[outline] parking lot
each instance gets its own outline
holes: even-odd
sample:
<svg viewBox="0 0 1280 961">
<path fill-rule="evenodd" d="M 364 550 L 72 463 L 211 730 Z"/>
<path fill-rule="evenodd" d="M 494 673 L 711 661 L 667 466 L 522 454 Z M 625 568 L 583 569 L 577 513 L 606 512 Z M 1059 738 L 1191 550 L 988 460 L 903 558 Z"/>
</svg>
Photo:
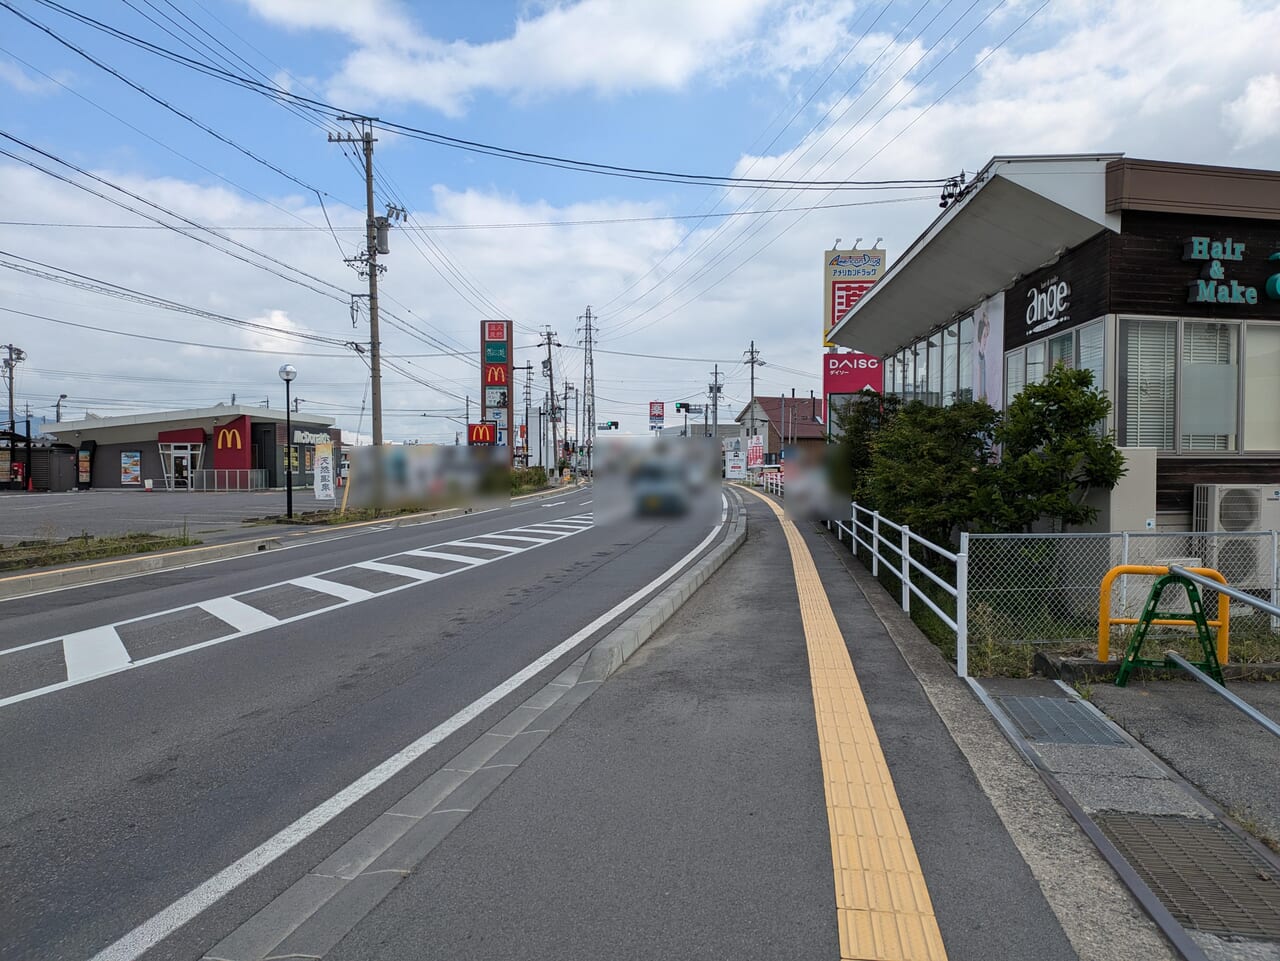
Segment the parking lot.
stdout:
<svg viewBox="0 0 1280 961">
<path fill-rule="evenodd" d="M 11 546 L 19 541 L 63 539 L 86 532 L 96 536 L 115 535 L 132 532 L 159 533 L 181 533 L 184 529 L 207 543 L 242 533 L 244 519 L 284 513 L 285 496 L 283 491 L 197 493 L 191 492 L 91 490 L 66 493 L 0 493 L 0 545 Z M 310 489 L 294 490 L 294 511 L 314 510 L 319 504 Z"/>
</svg>

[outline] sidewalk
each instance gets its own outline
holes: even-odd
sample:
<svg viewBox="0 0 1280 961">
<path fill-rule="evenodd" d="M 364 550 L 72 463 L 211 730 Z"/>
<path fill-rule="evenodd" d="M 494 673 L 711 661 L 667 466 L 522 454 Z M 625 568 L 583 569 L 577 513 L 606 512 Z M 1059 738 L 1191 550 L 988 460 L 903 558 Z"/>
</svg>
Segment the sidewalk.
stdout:
<svg viewBox="0 0 1280 961">
<path fill-rule="evenodd" d="M 900 802 L 902 818 L 871 812 L 839 823 L 834 841 L 828 805 L 874 786 L 845 779 L 815 714 L 814 645 L 812 611 L 822 591 L 799 593 L 783 528 L 767 504 L 747 494 L 749 540 L 658 634 L 590 697 L 326 957 L 356 960 L 401 957 L 561 959 L 923 957 L 988 961 L 992 959 L 1169 958 L 1168 948 L 1114 880 L 1099 882 L 1084 839 L 959 680 L 932 677 L 926 694 L 881 620 L 821 534 L 801 532 L 852 658 L 857 684 L 893 781 L 881 788 Z M 946 951 L 908 940 L 891 952 L 855 953 L 837 925 L 837 905 L 869 898 L 881 946 L 915 916 L 934 915 Z M 979 744 L 988 781 L 981 782 L 933 703 L 963 696 L 968 706 L 944 711 L 968 725 L 958 739 Z M 1034 874 L 988 794 L 1018 823 L 1020 843 L 1042 822 L 1050 851 L 1030 849 Z M 922 907 L 899 857 L 918 860 L 929 894 Z M 864 873 L 833 863 L 833 852 L 861 851 Z M 872 753 L 863 745 L 840 744 L 845 757 Z"/>
</svg>

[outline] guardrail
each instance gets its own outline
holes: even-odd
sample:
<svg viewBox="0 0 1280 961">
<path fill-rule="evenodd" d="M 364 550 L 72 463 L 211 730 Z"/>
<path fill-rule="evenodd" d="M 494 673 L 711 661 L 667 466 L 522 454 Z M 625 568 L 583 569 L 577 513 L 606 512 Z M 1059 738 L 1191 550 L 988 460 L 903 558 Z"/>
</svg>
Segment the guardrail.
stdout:
<svg viewBox="0 0 1280 961">
<path fill-rule="evenodd" d="M 1243 713 L 1274 735 L 1280 737 L 1280 725 L 1276 722 L 1215 681 L 1175 651 L 1165 651 L 1165 657 L 1175 663 L 1197 680 L 1205 684 Z"/>
<path fill-rule="evenodd" d="M 1171 573 L 1193 579 L 1187 569 L 1166 565 L 1117 565 L 1105 574 L 1099 587 L 1098 660 L 1104 663 L 1109 660 L 1110 630 L 1113 625 L 1138 625 L 1142 619 L 1128 616 L 1111 617 L 1111 587 L 1116 578 L 1125 575 L 1161 576 Z M 1226 580 L 1220 572 L 1205 568 L 1195 568 L 1194 581 L 1213 588 L 1228 597 L 1219 606 L 1218 619 L 1206 619 L 1206 625 L 1217 629 L 1217 656 L 1220 663 L 1227 663 L 1229 648 L 1230 614 L 1229 599 L 1232 594 L 1241 594 L 1226 587 Z M 1163 626 L 1195 626 L 1195 620 L 1178 618 L 1155 618 L 1150 623 Z"/>
<path fill-rule="evenodd" d="M 770 471 L 763 473 L 763 488 L 766 493 L 771 493 L 777 496 L 781 497 L 785 496 L 785 480 L 781 472 Z"/>
<path fill-rule="evenodd" d="M 871 554 L 871 571 L 873 576 L 879 576 L 881 565 L 901 583 L 900 606 L 909 615 L 913 595 L 926 605 L 956 636 L 956 668 L 958 676 L 967 677 L 967 600 L 968 534 L 961 534 L 960 552 L 953 552 L 911 531 L 908 525 L 899 525 L 882 516 L 878 511 L 869 510 L 853 502 L 851 508 L 850 527 L 836 521 L 837 527 L 850 535 L 854 543 L 863 547 Z M 956 583 L 952 585 L 911 554 L 913 543 L 956 565 Z M 950 616 L 911 579 L 913 570 L 921 574 L 955 600 L 955 617 Z M 881 553 L 882 546 L 894 555 L 892 560 Z M 893 533 L 889 536 L 883 534 L 884 529 Z"/>
</svg>

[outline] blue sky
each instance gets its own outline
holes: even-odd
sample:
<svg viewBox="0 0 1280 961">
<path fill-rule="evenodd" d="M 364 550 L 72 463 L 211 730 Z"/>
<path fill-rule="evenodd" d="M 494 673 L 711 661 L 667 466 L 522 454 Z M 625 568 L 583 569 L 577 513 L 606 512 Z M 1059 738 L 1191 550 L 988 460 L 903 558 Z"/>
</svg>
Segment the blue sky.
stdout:
<svg viewBox="0 0 1280 961">
<path fill-rule="evenodd" d="M 68 0 L 67 6 L 134 36 L 198 59 L 234 50 L 235 66 L 341 108 L 464 139 L 629 167 L 804 179 L 938 177 L 979 168 L 995 153 L 1117 150 L 1139 157 L 1273 167 L 1280 127 L 1280 81 L 1270 40 L 1280 26 L 1278 2 L 1106 3 L 1089 0 L 764 0 L 412 3 L 395 0 Z M 562 376 L 580 382 L 576 320 L 590 303 L 602 320 L 597 368 L 598 416 L 642 432 L 647 400 L 702 399 L 713 361 L 725 361 L 730 417 L 749 393 L 742 352 L 753 338 L 762 349 L 761 393 L 819 388 L 820 254 L 836 237 L 883 237 L 892 260 L 938 212 L 932 191 L 833 194 L 697 187 L 593 176 L 483 156 L 379 133 L 379 201 L 406 205 L 419 231 L 395 230 L 383 288 L 401 324 L 387 327 L 387 436 L 449 442 L 467 397 L 479 392 L 470 359 L 420 355 L 475 346 L 482 317 L 511 316 L 524 346 L 545 323 L 560 332 Z M 363 219 L 362 178 L 324 132 L 264 97 L 160 59 L 35 0 L 5 0 L 0 9 L 0 129 L 206 226 L 240 228 L 228 235 L 344 292 L 363 289 L 338 252 L 355 253 Z M 303 408 L 335 417 L 346 432 L 368 431 L 365 367 L 350 352 L 114 299 L 0 269 L 0 338 L 28 351 L 16 392 L 39 416 L 64 392 L 72 416 L 270 397 L 282 404 L 275 369 L 295 347 Z M 360 340 L 345 303 L 225 256 L 118 209 L 9 158 L 0 156 L 0 190 L 10 203 L 0 229 L 0 250 L 275 329 Z M 178 117 L 17 17 L 16 9 L 287 174 L 288 179 Z M 852 202 L 866 206 L 698 221 L 654 217 Z M 1228 59 L 1201 42 L 1203 30 L 1234 38 Z M 587 220 L 615 222 L 558 228 L 483 226 Z M 198 348 L 123 337 L 106 329 L 199 343 Z M 106 331 L 65 327 L 12 310 L 83 323 Z M 25 161 L 35 156 L 5 141 Z"/>
</svg>

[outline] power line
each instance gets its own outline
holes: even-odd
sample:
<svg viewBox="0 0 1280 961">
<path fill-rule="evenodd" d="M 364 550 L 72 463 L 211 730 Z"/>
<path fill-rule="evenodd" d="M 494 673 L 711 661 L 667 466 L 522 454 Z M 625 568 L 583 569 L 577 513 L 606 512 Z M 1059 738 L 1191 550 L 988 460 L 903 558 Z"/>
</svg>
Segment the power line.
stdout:
<svg viewBox="0 0 1280 961">
<path fill-rule="evenodd" d="M 614 165 L 522 150 L 455 137 L 397 122 L 378 120 L 375 125 L 389 132 L 449 147 L 517 161 L 600 175 L 692 185 L 729 187 L 742 186 L 770 189 L 800 190 L 829 189 L 877 190 L 892 187 L 935 189 L 945 184 L 945 177 L 867 181 L 815 181 L 736 177 Z M 35 0 L 43 5 L 79 22 L 156 55 L 205 74 L 266 95 L 274 100 L 300 103 L 338 115 L 345 113 L 343 109 L 317 99 L 302 96 L 281 88 L 184 55 L 109 25 L 51 0 Z M 24 20 L 61 40 L 52 30 L 18 11 L 8 0 L 0 0 L 0 4 Z"/>
</svg>

